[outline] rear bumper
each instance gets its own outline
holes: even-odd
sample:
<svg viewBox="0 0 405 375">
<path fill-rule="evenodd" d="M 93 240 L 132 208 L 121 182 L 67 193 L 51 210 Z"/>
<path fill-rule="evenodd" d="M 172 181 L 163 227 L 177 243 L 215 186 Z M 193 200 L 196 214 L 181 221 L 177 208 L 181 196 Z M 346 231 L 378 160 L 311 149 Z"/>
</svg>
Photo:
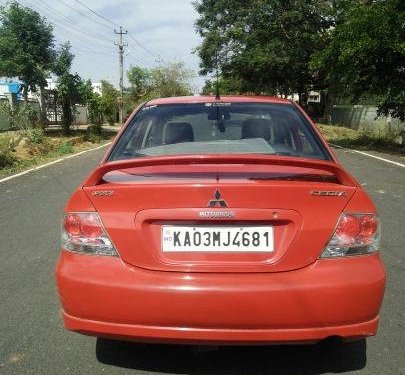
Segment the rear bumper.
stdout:
<svg viewBox="0 0 405 375">
<path fill-rule="evenodd" d="M 65 325 L 67 329 L 91 335 L 150 342 L 217 343 L 258 343 L 313 342 L 332 336 L 338 336 L 351 339 L 374 335 L 377 331 L 379 311 L 383 297 L 385 282 L 385 272 L 378 255 L 367 256 L 347 259 L 321 260 L 306 268 L 284 273 L 232 274 L 186 273 L 149 271 L 129 266 L 119 259 L 78 255 L 62 251 L 56 272 L 57 284 L 62 305 Z"/>
<path fill-rule="evenodd" d="M 214 328 L 210 329 L 191 328 L 181 327 L 165 327 L 119 324 L 88 320 L 77 318 L 63 313 L 64 322 L 67 329 L 78 332 L 83 334 L 117 338 L 124 340 L 134 340 L 143 342 L 194 343 L 211 343 L 224 344 L 249 343 L 253 344 L 282 343 L 312 343 L 331 336 L 338 336 L 348 339 L 355 339 L 368 336 L 375 334 L 378 324 L 378 317 L 372 320 L 367 322 L 350 325 L 330 327 L 299 329 L 221 329 Z"/>
</svg>

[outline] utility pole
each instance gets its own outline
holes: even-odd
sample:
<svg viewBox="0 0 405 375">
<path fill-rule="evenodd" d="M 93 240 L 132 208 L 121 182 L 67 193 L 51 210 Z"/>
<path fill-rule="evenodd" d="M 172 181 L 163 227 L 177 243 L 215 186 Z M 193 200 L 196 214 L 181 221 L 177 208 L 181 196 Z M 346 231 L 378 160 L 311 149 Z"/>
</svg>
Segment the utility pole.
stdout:
<svg viewBox="0 0 405 375">
<path fill-rule="evenodd" d="M 120 77 L 120 93 L 119 114 L 119 119 L 121 125 L 123 122 L 123 108 L 124 86 L 124 47 L 128 46 L 128 44 L 127 43 L 123 43 L 123 35 L 124 35 L 128 34 L 128 30 L 124 31 L 123 30 L 122 26 L 120 26 L 120 30 L 119 32 L 115 30 L 114 29 L 114 34 L 119 35 L 119 42 L 115 42 L 114 44 L 118 46 L 119 50 L 118 52 L 119 54 Z"/>
</svg>

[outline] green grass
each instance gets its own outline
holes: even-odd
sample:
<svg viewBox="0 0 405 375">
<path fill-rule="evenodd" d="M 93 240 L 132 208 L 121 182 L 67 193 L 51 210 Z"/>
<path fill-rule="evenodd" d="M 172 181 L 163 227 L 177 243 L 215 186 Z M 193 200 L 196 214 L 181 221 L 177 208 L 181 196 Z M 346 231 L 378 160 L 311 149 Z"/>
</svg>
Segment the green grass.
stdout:
<svg viewBox="0 0 405 375">
<path fill-rule="evenodd" d="M 73 145 L 67 142 L 64 142 L 59 145 L 60 146 L 56 149 L 56 153 L 59 155 L 63 155 L 70 154 L 74 152 L 74 148 Z"/>
<path fill-rule="evenodd" d="M 10 136 L 9 132 L 0 133 L 0 150 L 5 149 L 3 148 L 8 147 L 8 143 L 9 143 Z"/>
<path fill-rule="evenodd" d="M 340 126 L 319 124 L 318 127 L 328 142 L 344 147 L 351 148 L 355 148 L 365 150 L 372 150 L 404 156 L 405 154 L 405 148 L 400 145 L 397 140 L 399 135 L 393 134 L 387 131 L 385 132 L 374 132 L 369 129 L 364 129 L 356 130 Z"/>
<path fill-rule="evenodd" d="M 15 162 L 16 161 L 12 153 L 9 149 L 9 143 L 10 137 L 8 133 L 0 133 L 0 170 L 12 166 Z"/>
<path fill-rule="evenodd" d="M 75 131 L 68 137 L 63 136 L 59 131 L 53 131 L 47 133 L 44 139 L 41 143 L 42 149 L 38 154 L 32 155 L 26 159 L 22 160 L 17 160 L 9 147 L 9 143 L 12 133 L 0 133 L 0 179 L 16 173 L 59 159 L 60 157 L 91 149 L 107 143 L 115 137 L 116 133 L 109 131 L 103 132 L 101 136 L 87 137 L 85 131 Z M 82 138 L 83 142 L 72 144 L 71 141 L 76 138 Z"/>
<path fill-rule="evenodd" d="M 9 175 L 23 171 L 57 159 L 63 156 L 93 148 L 106 143 L 116 136 L 116 132 L 104 131 L 100 136 L 88 133 L 84 130 L 73 132 L 70 137 L 66 137 L 58 131 L 47 132 L 45 138 L 42 143 L 50 145 L 55 144 L 53 148 L 50 146 L 48 151 L 39 154 L 31 157 L 26 160 L 16 160 L 9 147 L 11 132 L 0 133 L 0 177 L 5 177 Z M 346 127 L 318 124 L 319 129 L 328 142 L 344 147 L 385 152 L 401 156 L 405 156 L 405 148 L 401 147 L 395 140 L 395 136 L 383 133 L 375 133 L 364 130 L 355 130 Z M 82 137 L 84 142 L 73 146 L 69 141 L 78 137 Z"/>
</svg>

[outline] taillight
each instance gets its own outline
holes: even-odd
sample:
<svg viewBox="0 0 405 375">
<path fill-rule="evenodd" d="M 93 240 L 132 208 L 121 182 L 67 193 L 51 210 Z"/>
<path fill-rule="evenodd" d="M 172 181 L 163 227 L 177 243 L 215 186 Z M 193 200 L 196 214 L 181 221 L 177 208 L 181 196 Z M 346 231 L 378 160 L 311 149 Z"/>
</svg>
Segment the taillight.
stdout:
<svg viewBox="0 0 405 375">
<path fill-rule="evenodd" d="M 337 226 L 331 239 L 321 254 L 321 258 L 328 258 L 348 256 L 368 254 L 375 252 L 379 249 L 380 231 L 380 224 L 377 215 L 373 214 L 353 214 L 343 213 L 340 218 Z"/>
<path fill-rule="evenodd" d="M 64 216 L 62 232 L 62 247 L 67 250 L 77 252 L 89 254 L 101 255 L 118 256 L 118 254 L 113 245 L 102 224 L 98 214 L 94 212 L 89 212 L 87 213 L 68 213 Z"/>
</svg>

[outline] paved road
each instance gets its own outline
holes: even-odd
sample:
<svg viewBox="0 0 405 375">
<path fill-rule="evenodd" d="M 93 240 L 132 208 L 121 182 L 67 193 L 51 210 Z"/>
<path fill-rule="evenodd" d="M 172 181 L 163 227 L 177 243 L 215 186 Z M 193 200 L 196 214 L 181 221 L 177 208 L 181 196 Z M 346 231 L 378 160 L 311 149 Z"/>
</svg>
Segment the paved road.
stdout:
<svg viewBox="0 0 405 375">
<path fill-rule="evenodd" d="M 181 374 L 306 375 L 337 373 L 360 374 L 405 374 L 404 337 L 404 255 L 405 247 L 404 232 L 405 210 L 405 169 L 359 155 L 337 150 L 337 154 L 343 163 L 364 185 L 375 201 L 379 209 L 383 224 L 382 250 L 388 273 L 388 285 L 382 313 L 382 322 L 378 337 L 367 340 L 367 362 L 364 353 L 364 342 L 357 345 L 357 357 L 349 361 L 323 346 L 297 346 L 232 348 L 226 347 L 214 350 L 176 346 L 142 346 L 124 343 L 111 344 L 111 342 L 69 333 L 63 330 L 59 313 L 59 306 L 55 293 L 53 270 L 58 254 L 59 242 L 59 224 L 64 203 L 72 191 L 99 160 L 103 151 L 98 150 L 4 183 L 0 184 L 0 374 L 126 374 L 168 373 Z"/>
</svg>

